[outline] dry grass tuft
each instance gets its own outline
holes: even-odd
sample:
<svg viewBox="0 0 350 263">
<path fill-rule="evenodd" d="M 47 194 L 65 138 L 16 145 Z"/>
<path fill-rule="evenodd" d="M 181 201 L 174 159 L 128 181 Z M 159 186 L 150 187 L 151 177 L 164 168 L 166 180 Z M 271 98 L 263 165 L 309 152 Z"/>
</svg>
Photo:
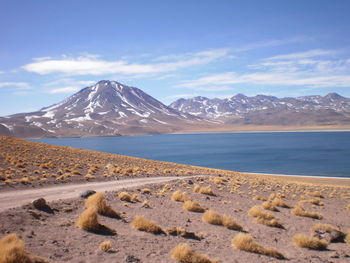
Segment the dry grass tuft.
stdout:
<svg viewBox="0 0 350 263">
<path fill-rule="evenodd" d="M 107 204 L 104 198 L 104 194 L 100 192 L 98 192 L 88 197 L 85 204 L 87 208 L 93 207 L 96 208 L 98 213 L 109 217 L 117 218 L 121 218 L 120 214 L 114 210 L 113 209 L 113 208 L 108 205 Z"/>
<path fill-rule="evenodd" d="M 260 206 L 253 206 L 248 212 L 249 215 L 253 217 L 258 217 L 266 219 L 273 219 L 276 217 L 273 214 L 263 211 Z"/>
<path fill-rule="evenodd" d="M 301 200 L 298 202 L 305 203 L 310 203 L 314 205 L 320 206 L 324 206 L 324 202 L 321 202 L 319 198 L 315 199 L 307 199 Z"/>
<path fill-rule="evenodd" d="M 199 203 L 193 200 L 194 201 L 190 200 L 188 200 L 184 202 L 183 207 L 184 210 L 195 212 L 203 213 L 206 210 L 202 207 L 201 207 Z"/>
<path fill-rule="evenodd" d="M 265 248 L 262 246 L 253 241 L 253 237 L 251 235 L 247 234 L 240 233 L 233 238 L 232 242 L 232 246 L 242 250 L 259 254 L 261 254 L 279 259 L 284 259 L 285 257 L 279 252 L 275 249 L 271 248 Z"/>
<path fill-rule="evenodd" d="M 328 232 L 334 231 L 341 232 L 340 229 L 329 224 L 324 224 L 319 223 L 315 224 L 315 225 L 311 227 L 311 231 L 317 231 L 322 229 Z"/>
<path fill-rule="evenodd" d="M 208 195 L 215 196 L 214 192 L 213 191 L 210 187 L 211 186 L 206 186 L 208 187 L 204 187 L 200 188 L 199 193 Z"/>
<path fill-rule="evenodd" d="M 345 238 L 345 242 L 349 244 L 350 244 L 350 229 L 349 229 Z"/>
<path fill-rule="evenodd" d="M 346 207 L 347 210 L 350 210 L 350 205 L 349 203 Z"/>
<path fill-rule="evenodd" d="M 141 193 L 146 194 L 151 194 L 151 190 L 147 188 L 143 188 L 145 189 L 141 189 Z"/>
<path fill-rule="evenodd" d="M 176 190 L 178 191 L 173 192 L 171 199 L 174 201 L 184 202 L 190 200 L 191 200 L 191 198 L 187 196 L 186 192 L 182 192 L 181 190 Z"/>
<path fill-rule="evenodd" d="M 121 192 L 118 194 L 118 198 L 122 201 L 131 202 L 132 197 L 131 196 L 129 193 L 125 192 Z"/>
<path fill-rule="evenodd" d="M 296 246 L 312 249 L 318 250 L 322 250 L 327 248 L 328 244 L 329 243 L 325 240 L 314 237 L 310 237 L 303 234 L 297 234 L 293 236 L 293 241 Z"/>
<path fill-rule="evenodd" d="M 222 225 L 223 223 L 223 219 L 221 215 L 215 211 L 213 210 L 208 210 L 203 214 L 202 218 L 203 222 L 204 222 L 215 225 Z"/>
<path fill-rule="evenodd" d="M 267 198 L 263 197 L 259 195 L 257 195 L 253 197 L 253 200 L 267 201 Z"/>
<path fill-rule="evenodd" d="M 165 233 L 160 226 L 159 226 L 154 222 L 145 218 L 144 216 L 136 216 L 132 222 L 133 223 L 131 223 L 134 228 L 140 231 L 143 231 L 155 234 L 161 234 Z"/>
<path fill-rule="evenodd" d="M 242 231 L 243 229 L 243 227 L 237 223 L 234 219 L 226 215 L 223 215 L 222 218 L 222 222 L 223 226 L 229 229 L 233 230 Z"/>
<path fill-rule="evenodd" d="M 88 231 L 96 232 L 99 231 L 101 226 L 98 221 L 98 216 L 97 209 L 94 207 L 90 207 L 87 209 L 81 214 L 76 223 L 77 226 L 82 229 Z"/>
<path fill-rule="evenodd" d="M 223 216 L 213 210 L 209 210 L 205 212 L 202 217 L 202 221 L 210 224 L 217 225 L 221 225 L 229 229 L 233 230 L 242 231 L 243 229 L 243 227 L 239 224 L 232 218 L 230 216 L 224 215 Z"/>
<path fill-rule="evenodd" d="M 281 198 L 275 197 L 277 198 L 275 198 L 271 201 L 272 203 L 272 205 L 285 208 L 290 208 L 290 206 L 284 202 Z"/>
<path fill-rule="evenodd" d="M 271 219 L 267 219 L 259 217 L 258 216 L 255 220 L 256 223 L 261 224 L 272 227 L 283 228 L 284 228 L 282 224 L 280 223 L 279 222 L 277 218 Z"/>
<path fill-rule="evenodd" d="M 201 188 L 198 184 L 195 184 L 193 190 L 195 192 L 199 192 Z"/>
<path fill-rule="evenodd" d="M 316 191 L 314 192 L 307 192 L 306 194 L 312 197 L 324 198 L 324 196 L 320 193 L 322 192 Z"/>
<path fill-rule="evenodd" d="M 151 207 L 148 200 L 145 200 L 141 205 L 141 207 L 146 208 L 151 208 Z"/>
<path fill-rule="evenodd" d="M 111 252 L 112 250 L 112 245 L 110 241 L 102 241 L 104 242 L 100 243 L 99 248 L 101 251 L 106 252 Z"/>
<path fill-rule="evenodd" d="M 267 210 L 274 211 L 279 211 L 275 205 L 273 205 L 271 201 L 266 201 L 262 203 L 262 207 Z"/>
<path fill-rule="evenodd" d="M 291 213 L 298 216 L 314 218 L 315 219 L 322 219 L 323 217 L 320 213 L 307 211 L 299 204 L 297 204 L 291 211 Z"/>
<path fill-rule="evenodd" d="M 31 255 L 25 248 L 24 242 L 15 234 L 10 234 L 0 239 L 0 263 L 47 263 L 48 261 L 42 258 L 35 256 Z"/>
<path fill-rule="evenodd" d="M 174 248 L 171 253 L 173 259 L 183 263 L 215 263 L 220 262 L 219 260 L 211 259 L 206 255 L 197 253 L 196 251 L 192 249 L 189 245 L 185 243 L 181 243 Z"/>
</svg>

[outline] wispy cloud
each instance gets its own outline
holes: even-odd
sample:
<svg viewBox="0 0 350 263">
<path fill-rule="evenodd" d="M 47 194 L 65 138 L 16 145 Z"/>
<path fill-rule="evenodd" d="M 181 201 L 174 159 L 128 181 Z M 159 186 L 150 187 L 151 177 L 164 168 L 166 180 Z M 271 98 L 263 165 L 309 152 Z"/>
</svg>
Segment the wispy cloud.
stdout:
<svg viewBox="0 0 350 263">
<path fill-rule="evenodd" d="M 81 87 L 72 86 L 69 86 L 65 87 L 50 89 L 48 92 L 48 93 L 53 94 L 66 93 L 70 93 L 75 92 L 81 89 Z"/>
<path fill-rule="evenodd" d="M 328 50 L 316 49 L 314 50 L 309 50 L 309 51 L 293 53 L 280 55 L 267 58 L 264 60 L 286 60 L 303 59 L 307 58 L 323 56 L 327 55 L 331 55 L 336 53 L 336 51 L 332 50 Z"/>
<path fill-rule="evenodd" d="M 24 82 L 0 82 L 0 88 L 5 87 L 12 87 L 16 89 L 17 90 L 27 90 L 31 89 L 31 87 L 28 83 Z"/>
<path fill-rule="evenodd" d="M 62 73 L 68 75 L 94 75 L 117 74 L 122 74 L 126 75 L 133 74 L 149 74 L 165 72 L 170 72 L 196 65 L 206 64 L 224 57 L 228 55 L 228 50 L 224 49 L 215 49 L 217 50 L 212 50 L 183 55 L 183 58 L 174 59 L 166 62 L 156 63 L 132 63 L 124 60 L 110 61 L 100 59 L 98 56 L 91 56 L 87 55 L 73 58 L 66 57 L 59 59 L 49 59 L 35 62 L 24 65 L 22 68 L 27 71 L 37 73 L 43 75 L 55 73 Z"/>
</svg>

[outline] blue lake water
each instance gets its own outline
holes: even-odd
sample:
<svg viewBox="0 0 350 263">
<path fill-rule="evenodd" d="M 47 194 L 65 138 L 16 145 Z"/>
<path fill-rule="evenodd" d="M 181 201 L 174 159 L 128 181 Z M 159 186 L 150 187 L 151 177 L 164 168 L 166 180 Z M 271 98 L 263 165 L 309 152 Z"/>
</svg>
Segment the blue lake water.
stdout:
<svg viewBox="0 0 350 263">
<path fill-rule="evenodd" d="M 267 132 L 265 133 L 228 133 L 161 135 L 125 137 L 76 138 L 48 139 L 40 139 L 32 140 L 51 144 L 67 146 L 104 152 L 113 153 L 164 161 L 245 172 L 321 176 L 350 177 L 350 132 Z"/>
</svg>

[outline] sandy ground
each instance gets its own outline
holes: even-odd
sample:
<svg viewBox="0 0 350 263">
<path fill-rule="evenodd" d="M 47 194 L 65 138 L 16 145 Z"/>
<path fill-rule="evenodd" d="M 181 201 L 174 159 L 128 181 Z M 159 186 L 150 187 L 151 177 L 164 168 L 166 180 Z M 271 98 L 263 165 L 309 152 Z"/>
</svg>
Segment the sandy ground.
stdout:
<svg viewBox="0 0 350 263">
<path fill-rule="evenodd" d="M 35 189 L 8 191 L 0 193 L 0 211 L 3 211 L 7 209 L 21 206 L 26 204 L 36 199 L 43 198 L 47 201 L 55 201 L 72 198 L 78 197 L 83 191 L 92 189 L 97 192 L 102 192 L 116 190 L 123 188 L 134 187 L 152 183 L 162 183 L 178 179 L 183 179 L 186 177 L 165 177 L 145 178 L 141 178 L 127 179 L 115 181 L 86 183 L 65 185 Z"/>
<path fill-rule="evenodd" d="M 346 233 L 350 227 L 350 193 L 349 179 L 296 177 L 248 174 L 148 160 L 30 142 L 0 137 L 0 205 L 4 210 L 0 211 L 0 238 L 14 232 L 23 239 L 28 250 L 32 253 L 46 258 L 53 262 L 147 262 L 178 262 L 171 257 L 171 250 L 180 243 L 187 243 L 199 253 L 206 254 L 223 262 L 246 262 L 259 263 L 283 261 L 271 257 L 240 250 L 231 246 L 231 239 L 240 232 L 202 222 L 202 213 L 191 212 L 183 209 L 182 203 L 170 200 L 172 193 L 177 190 L 186 191 L 189 197 L 199 202 L 202 207 L 215 210 L 222 215 L 226 214 L 242 225 L 245 233 L 252 235 L 255 241 L 268 248 L 275 248 L 286 257 L 287 262 L 335 262 L 350 262 L 350 244 L 342 242 L 329 244 L 326 250 L 313 250 L 298 247 L 293 244 L 292 237 L 299 232 L 312 236 L 310 229 L 315 223 L 328 223 Z M 108 204 L 122 215 L 122 219 L 115 219 L 99 215 L 99 222 L 116 232 L 88 232 L 77 227 L 76 221 L 85 209 L 85 200 L 77 196 L 80 191 L 88 188 L 99 191 L 105 191 L 105 198 Z M 257 195 L 266 198 L 271 194 L 278 194 L 290 208 L 279 208 L 276 212 L 268 211 L 278 217 L 283 228 L 270 227 L 256 223 L 248 213 L 249 209 L 255 205 L 261 205 L 263 201 L 253 200 Z M 181 227 L 200 236 L 200 240 L 166 234 L 156 235 L 134 229 L 131 224 L 136 215 L 142 215 L 160 225 L 166 231 L 170 227 Z M 321 219 L 297 216 L 291 213 L 291 207 L 300 202 L 306 210 L 323 214 Z M 35 209 L 29 202 L 35 197 L 46 197 L 50 209 L 42 210 Z M 131 194 L 137 194 L 141 202 L 122 202 L 117 195 L 122 191 L 127 191 Z M 201 187 L 210 186 L 215 195 L 206 195 L 193 191 L 195 183 Z M 109 252 L 103 252 L 98 248 L 101 241 L 110 241 L 113 249 Z M 205 177 L 192 177 L 196 174 L 217 175 Z M 174 176 L 192 176 L 170 181 Z M 143 201 L 149 201 L 149 209 L 142 205 Z M 302 200 L 314 200 L 317 204 L 312 204 Z M 5 209 L 19 205 L 25 203 L 20 207 Z M 150 191 L 142 191 L 146 187 Z M 51 195 L 44 195 L 45 191 Z"/>
</svg>

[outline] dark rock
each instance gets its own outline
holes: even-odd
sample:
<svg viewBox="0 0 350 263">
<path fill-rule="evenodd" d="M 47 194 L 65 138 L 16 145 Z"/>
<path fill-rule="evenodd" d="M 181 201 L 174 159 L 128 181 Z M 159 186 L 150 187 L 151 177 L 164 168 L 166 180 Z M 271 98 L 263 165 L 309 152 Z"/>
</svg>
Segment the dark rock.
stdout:
<svg viewBox="0 0 350 263">
<path fill-rule="evenodd" d="M 345 234 L 341 232 L 336 230 L 328 231 L 324 229 L 320 229 L 316 231 L 315 230 L 314 236 L 320 239 L 324 239 L 330 243 L 343 242 L 344 242 Z"/>
<path fill-rule="evenodd" d="M 96 193 L 96 191 L 92 190 L 87 190 L 85 191 L 84 191 L 80 193 L 80 197 L 85 199 L 92 195 Z"/>
<path fill-rule="evenodd" d="M 189 185 L 193 185 L 194 184 L 192 180 L 189 180 L 188 183 Z"/>
<path fill-rule="evenodd" d="M 35 200 L 32 202 L 32 204 L 34 207 L 35 208 L 39 210 L 42 210 L 46 208 L 47 207 L 46 200 L 44 198 L 40 198 Z"/>
<path fill-rule="evenodd" d="M 136 257 L 132 255 L 127 255 L 125 258 L 125 262 L 130 263 L 139 263 L 142 261 Z"/>
</svg>

